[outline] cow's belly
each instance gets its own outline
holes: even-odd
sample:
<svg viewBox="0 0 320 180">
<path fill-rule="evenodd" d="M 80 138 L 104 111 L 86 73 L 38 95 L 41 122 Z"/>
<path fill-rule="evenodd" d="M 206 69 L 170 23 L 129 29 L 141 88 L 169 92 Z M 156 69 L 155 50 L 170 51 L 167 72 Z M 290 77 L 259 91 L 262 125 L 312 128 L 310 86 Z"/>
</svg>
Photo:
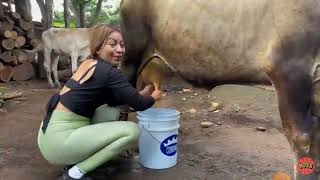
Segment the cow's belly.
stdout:
<svg viewBox="0 0 320 180">
<path fill-rule="evenodd" d="M 182 49 L 179 54 L 174 54 L 165 52 L 161 50 L 157 52 L 174 70 L 176 72 L 183 76 L 186 80 L 195 81 L 202 83 L 213 83 L 230 81 L 239 82 L 267 82 L 269 81 L 266 75 L 262 70 L 263 60 L 251 59 L 247 59 L 247 57 L 234 57 L 234 59 L 223 57 L 219 57 L 213 52 L 207 52 L 206 51 L 204 55 L 203 49 L 198 49 L 194 50 L 191 50 L 185 53 L 184 54 Z"/>
<path fill-rule="evenodd" d="M 186 79 L 200 82 L 235 81 L 268 81 L 265 74 L 261 70 L 261 66 L 263 66 L 268 47 L 277 37 L 267 0 L 257 1 L 237 1 L 235 0 L 231 2 L 227 1 L 200 1 L 180 4 L 175 6 L 180 8 L 161 8 L 164 9 L 169 9 L 168 14 L 161 11 L 160 18 L 151 26 L 154 26 L 154 44 L 155 50 L 161 55 Z M 249 9 L 244 6 L 246 2 L 255 7 Z M 218 14 L 214 12 L 221 12 L 222 6 L 224 9 L 223 14 Z M 222 2 L 228 3 L 223 6 Z"/>
</svg>

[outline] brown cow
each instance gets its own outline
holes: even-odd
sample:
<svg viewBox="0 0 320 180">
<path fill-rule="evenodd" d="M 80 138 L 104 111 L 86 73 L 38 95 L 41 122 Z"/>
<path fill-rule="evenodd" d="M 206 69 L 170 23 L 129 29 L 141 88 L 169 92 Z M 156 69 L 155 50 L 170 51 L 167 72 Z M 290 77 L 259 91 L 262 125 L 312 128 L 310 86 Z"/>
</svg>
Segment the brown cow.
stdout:
<svg viewBox="0 0 320 180">
<path fill-rule="evenodd" d="M 320 61 L 319 55 L 320 39 L 320 5 L 319 0 L 206 0 L 121 0 L 122 29 L 126 46 L 126 59 L 122 67 L 131 80 L 136 80 L 135 73 L 149 61 L 162 61 L 187 80 L 195 84 L 205 84 L 209 86 L 227 82 L 265 82 L 270 80 L 276 91 L 284 133 L 296 154 L 296 158 L 307 156 L 312 157 L 318 164 L 320 155 L 320 130 L 319 126 L 320 108 L 320 96 L 318 96 L 320 86 L 318 69 Z M 318 167 L 316 173 L 306 176 L 295 173 L 297 179 L 320 179 Z"/>
</svg>

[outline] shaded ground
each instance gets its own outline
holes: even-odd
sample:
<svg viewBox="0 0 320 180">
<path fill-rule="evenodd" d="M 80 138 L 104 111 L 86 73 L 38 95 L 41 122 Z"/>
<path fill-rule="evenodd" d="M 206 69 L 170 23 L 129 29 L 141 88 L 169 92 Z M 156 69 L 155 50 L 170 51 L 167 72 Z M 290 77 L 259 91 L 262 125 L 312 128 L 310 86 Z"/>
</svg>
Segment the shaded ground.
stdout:
<svg viewBox="0 0 320 180">
<path fill-rule="evenodd" d="M 292 177 L 293 155 L 285 138 L 280 132 L 281 126 L 276 100 L 273 91 L 245 86 L 226 85 L 217 87 L 211 92 L 201 89 L 193 89 L 190 85 L 176 82 L 163 88 L 167 90 L 167 96 L 157 103 L 156 107 L 166 107 L 175 108 L 183 113 L 180 120 L 181 124 L 179 139 L 178 165 L 173 168 L 165 170 L 152 170 L 143 168 L 134 160 L 123 159 L 109 163 L 90 174 L 97 179 L 128 180 L 152 180 L 175 179 L 179 180 L 246 179 L 271 179 L 272 175 L 279 171 L 286 172 Z M 48 89 L 45 81 L 29 81 L 21 83 L 0 84 L 13 90 L 23 90 L 26 100 L 11 100 L 6 106 L 9 112 L 0 112 L 0 180 L 18 180 L 22 179 L 39 180 L 55 180 L 61 173 L 61 167 L 53 166 L 47 163 L 40 155 L 36 144 L 36 138 L 39 126 L 44 114 L 44 107 L 50 96 L 55 90 Z M 222 109 L 218 112 L 207 112 L 211 101 L 222 103 Z M 209 121 L 216 124 L 206 129 L 199 126 L 201 121 Z M 257 126 L 262 126 L 266 128 L 266 132 L 256 131 Z M 192 92 L 181 91 L 182 87 L 186 88 Z M 135 115 L 131 113 L 130 118 L 134 119 Z"/>
</svg>

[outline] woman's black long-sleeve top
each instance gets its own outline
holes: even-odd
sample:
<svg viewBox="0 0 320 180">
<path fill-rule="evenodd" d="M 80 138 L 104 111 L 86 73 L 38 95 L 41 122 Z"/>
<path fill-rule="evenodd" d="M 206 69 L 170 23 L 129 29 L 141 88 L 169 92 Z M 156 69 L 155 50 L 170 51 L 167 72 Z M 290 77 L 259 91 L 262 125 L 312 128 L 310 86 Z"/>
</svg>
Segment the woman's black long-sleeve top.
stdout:
<svg viewBox="0 0 320 180">
<path fill-rule="evenodd" d="M 71 90 L 64 94 L 60 96 L 60 102 L 67 108 L 71 111 L 77 114 L 90 118 L 93 116 L 95 109 L 101 105 L 106 104 L 112 106 L 128 104 L 135 110 L 140 111 L 147 109 L 154 104 L 154 99 L 150 96 L 144 96 L 140 95 L 135 88 L 133 88 L 124 75 L 113 65 L 105 61 L 99 59 L 95 66 L 95 70 L 91 77 L 86 81 L 82 84 L 79 84 L 76 80 L 70 79 L 66 84 Z"/>
</svg>

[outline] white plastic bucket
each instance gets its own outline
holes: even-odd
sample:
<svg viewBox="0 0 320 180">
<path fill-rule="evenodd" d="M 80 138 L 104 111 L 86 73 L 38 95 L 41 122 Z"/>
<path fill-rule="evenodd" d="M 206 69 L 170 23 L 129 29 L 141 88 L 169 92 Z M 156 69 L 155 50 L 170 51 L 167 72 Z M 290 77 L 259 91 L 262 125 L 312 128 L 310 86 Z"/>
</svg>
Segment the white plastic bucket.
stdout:
<svg viewBox="0 0 320 180">
<path fill-rule="evenodd" d="M 137 117 L 141 131 L 139 139 L 139 160 L 142 165 L 147 168 L 156 169 L 163 169 L 172 167 L 176 165 L 177 161 L 178 146 L 177 142 L 179 125 L 180 112 L 172 109 L 160 108 L 151 108 L 144 111 L 138 112 Z"/>
</svg>

